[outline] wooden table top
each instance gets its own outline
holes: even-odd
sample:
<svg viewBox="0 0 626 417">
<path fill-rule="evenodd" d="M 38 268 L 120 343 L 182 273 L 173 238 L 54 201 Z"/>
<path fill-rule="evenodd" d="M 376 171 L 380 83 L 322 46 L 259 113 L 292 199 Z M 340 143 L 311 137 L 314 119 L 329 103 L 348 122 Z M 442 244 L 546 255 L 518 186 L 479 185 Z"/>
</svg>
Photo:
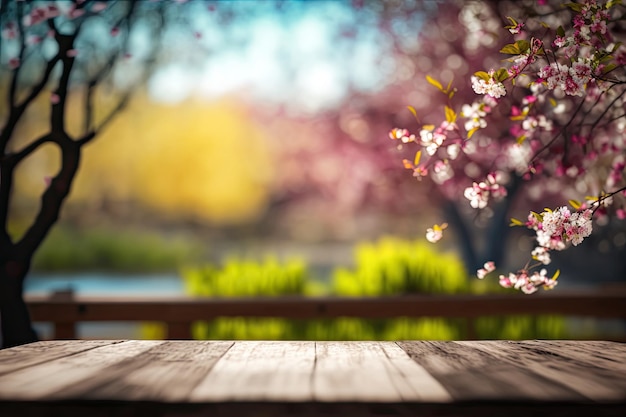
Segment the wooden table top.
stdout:
<svg viewBox="0 0 626 417">
<path fill-rule="evenodd" d="M 119 416 L 264 415 L 344 415 L 527 416 L 547 412 L 550 417 L 564 415 L 623 416 L 626 409 L 626 344 L 606 341 L 469 341 L 447 342 L 410 341 L 402 342 L 140 341 L 54 341 L 40 342 L 0 351 L 0 416 L 88 416 L 113 415 Z"/>
</svg>

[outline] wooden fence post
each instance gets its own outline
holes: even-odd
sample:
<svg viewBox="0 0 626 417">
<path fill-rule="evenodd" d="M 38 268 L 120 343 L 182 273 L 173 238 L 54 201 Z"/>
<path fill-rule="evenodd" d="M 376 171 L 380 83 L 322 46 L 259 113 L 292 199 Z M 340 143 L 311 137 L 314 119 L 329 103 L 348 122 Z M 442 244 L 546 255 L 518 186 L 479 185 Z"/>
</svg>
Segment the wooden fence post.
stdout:
<svg viewBox="0 0 626 417">
<path fill-rule="evenodd" d="M 69 340 L 77 338 L 76 331 L 76 322 L 54 322 L 53 338 L 61 340 Z"/>
<path fill-rule="evenodd" d="M 166 322 L 166 339 L 171 340 L 188 340 L 192 339 L 191 330 L 191 322 Z"/>
</svg>

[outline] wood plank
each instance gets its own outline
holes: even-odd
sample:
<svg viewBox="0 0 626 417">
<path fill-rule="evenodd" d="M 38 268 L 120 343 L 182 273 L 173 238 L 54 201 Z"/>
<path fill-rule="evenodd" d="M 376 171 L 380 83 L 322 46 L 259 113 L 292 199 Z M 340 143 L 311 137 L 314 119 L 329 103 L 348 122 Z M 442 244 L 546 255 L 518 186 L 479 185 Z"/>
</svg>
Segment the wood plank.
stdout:
<svg viewBox="0 0 626 417">
<path fill-rule="evenodd" d="M 145 351 L 165 342 L 159 341 L 127 341 L 120 343 L 110 344 L 59 358 L 34 366 L 22 369 L 0 376 L 0 399 L 19 400 L 44 400 L 70 398 L 69 392 L 75 393 L 75 387 L 86 387 L 97 383 L 101 378 L 105 378 L 110 367 L 128 358 L 133 358 Z M 79 340 L 75 344 L 83 344 Z"/>
<path fill-rule="evenodd" d="M 402 402 L 403 397 L 414 396 L 418 395 L 411 387 L 402 373 L 396 368 L 402 362 L 390 348 L 391 355 L 394 359 L 388 358 L 380 342 L 316 342 L 316 364 L 313 381 L 314 393 L 315 400 L 325 402 L 349 401 L 364 402 L 382 402 L 393 403 Z M 445 390 L 441 389 L 436 397 L 440 399 L 445 396 Z M 419 372 L 413 367 L 414 377 L 420 377 Z M 416 389 L 422 388 L 423 384 L 418 383 Z M 429 394 L 424 390 L 424 396 Z"/>
<path fill-rule="evenodd" d="M 82 352 L 98 347 L 118 343 L 122 341 L 106 340 L 81 341 L 81 342 L 59 340 L 57 341 L 36 342 L 7 349 L 0 350 L 0 375 L 24 368 Z"/>
<path fill-rule="evenodd" d="M 575 361 L 580 364 L 612 370 L 626 371 L 626 346 L 624 343 L 603 341 L 566 341 L 554 340 L 556 341 L 545 340 L 537 341 L 529 340 L 520 342 L 520 346 L 524 346 L 528 351 L 532 350 L 546 354 L 565 358 Z"/>
<path fill-rule="evenodd" d="M 315 364 L 315 342 L 239 341 L 234 344 L 190 394 L 189 400 L 193 402 L 216 401 L 282 401 L 291 402 L 312 400 L 311 378 Z"/>
<path fill-rule="evenodd" d="M 399 346 L 408 353 L 411 358 L 421 365 L 437 379 L 451 394 L 455 400 L 464 401 L 482 401 L 487 400 L 510 401 L 585 401 L 585 397 L 564 385 L 532 372 L 525 367 L 522 360 L 517 363 L 504 362 L 490 353 L 452 342 L 433 342 L 398 342 Z"/>
<path fill-rule="evenodd" d="M 188 398 L 190 393 L 207 374 L 217 361 L 233 346 L 234 342 L 214 341 L 170 341 L 158 345 L 137 355 L 114 364 L 107 369 L 106 375 L 93 382 L 88 382 L 65 390 L 64 394 L 70 397 L 79 397 L 85 399 L 95 399 L 106 400 L 184 402 Z"/>
<path fill-rule="evenodd" d="M 451 402 L 452 398 L 448 391 L 425 369 L 414 361 L 394 342 L 381 342 L 380 345 L 388 359 L 391 366 L 387 366 L 387 372 L 392 376 L 392 380 L 403 401 L 413 401 L 434 403 Z"/>
<path fill-rule="evenodd" d="M 617 370 L 612 371 L 587 364 L 580 364 L 575 360 L 559 355 L 528 349 L 526 344 L 522 342 L 492 341 L 472 341 L 470 342 L 454 342 L 461 345 L 484 351 L 504 362 L 513 363 L 523 361 L 523 366 L 536 374 L 572 389 L 584 397 L 597 402 L 618 401 L 626 401 L 626 372 Z M 593 347 L 592 342 L 584 342 L 584 346 Z M 538 346 L 545 345 L 539 341 Z"/>
</svg>

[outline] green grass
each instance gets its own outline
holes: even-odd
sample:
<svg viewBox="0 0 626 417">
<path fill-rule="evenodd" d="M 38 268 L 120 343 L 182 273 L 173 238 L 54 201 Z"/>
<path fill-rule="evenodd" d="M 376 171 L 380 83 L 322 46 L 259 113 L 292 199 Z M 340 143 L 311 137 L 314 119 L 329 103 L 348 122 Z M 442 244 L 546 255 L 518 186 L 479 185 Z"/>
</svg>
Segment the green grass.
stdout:
<svg viewBox="0 0 626 417">
<path fill-rule="evenodd" d="M 160 235 L 153 233 L 99 229 L 84 231 L 75 230 L 65 227 L 56 227 L 51 232 L 36 253 L 33 260 L 33 271 L 60 272 L 94 270 L 136 273 L 151 272 L 176 271 L 185 264 L 197 260 L 201 251 L 198 246 L 181 239 L 168 239 Z"/>
<path fill-rule="evenodd" d="M 333 292 L 339 295 L 356 296 L 369 296 L 425 293 L 430 294 L 451 294 L 469 291 L 468 274 L 459 258 L 453 254 L 440 253 L 435 250 L 433 245 L 420 240 L 410 241 L 389 237 L 385 237 L 376 242 L 366 242 L 358 244 L 355 249 L 355 269 L 351 270 L 343 268 L 335 271 L 333 278 Z"/>
<path fill-rule="evenodd" d="M 290 295 L 305 295 L 307 285 L 310 281 L 306 264 L 301 259 L 291 259 L 283 263 L 272 257 L 267 257 L 264 261 L 241 260 L 234 258 L 227 260 L 221 268 L 210 265 L 198 268 L 191 268 L 183 269 L 182 275 L 189 293 L 196 295 L 230 297 L 263 295 L 267 296 Z"/>
<path fill-rule="evenodd" d="M 385 237 L 377 242 L 365 242 L 355 246 L 355 265 L 353 269 L 337 269 L 326 289 L 309 273 L 306 264 L 296 258 L 280 262 L 273 257 L 260 261 L 231 259 L 221 266 L 209 265 L 199 268 L 187 268 L 182 273 L 189 294 L 217 297 L 250 296 L 311 295 L 324 294 L 344 296 L 379 296 L 421 293 L 425 294 L 482 293 L 489 292 L 489 286 L 472 284 L 476 279 L 468 276 L 461 262 L 455 255 L 438 253 L 433 246 L 421 241 L 409 241 Z M 467 337 L 464 319 L 422 318 L 401 318 L 385 320 L 369 320 L 354 318 L 342 318 L 330 320 L 291 320 L 276 318 L 219 318 L 213 321 L 195 323 L 192 334 L 197 339 L 344 340 L 457 340 Z M 484 339 L 560 338 L 565 335 L 565 321 L 558 317 L 487 317 L 475 321 L 475 330 L 478 337 Z M 152 327 L 152 336 L 161 334 Z"/>
</svg>

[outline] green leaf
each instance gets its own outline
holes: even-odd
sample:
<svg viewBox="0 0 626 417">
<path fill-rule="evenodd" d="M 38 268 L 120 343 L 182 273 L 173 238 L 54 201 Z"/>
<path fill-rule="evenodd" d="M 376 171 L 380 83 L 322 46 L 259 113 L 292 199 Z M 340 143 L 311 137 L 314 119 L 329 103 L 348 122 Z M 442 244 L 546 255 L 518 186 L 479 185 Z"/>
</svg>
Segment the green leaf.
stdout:
<svg viewBox="0 0 626 417">
<path fill-rule="evenodd" d="M 531 213 L 535 218 L 536 219 L 540 222 L 544 221 L 543 220 L 543 219 L 542 215 L 533 211 L 531 211 Z"/>
<path fill-rule="evenodd" d="M 474 73 L 474 75 L 480 79 L 485 80 L 483 81 L 488 82 L 491 78 L 489 74 L 487 72 L 483 71 L 479 71 Z"/>
<path fill-rule="evenodd" d="M 617 5 L 621 5 L 623 4 L 621 0 L 608 0 L 605 6 L 606 9 L 610 9 L 610 8 L 615 6 Z"/>
<path fill-rule="evenodd" d="M 514 44 L 509 44 L 504 46 L 499 52 L 501 53 L 513 55 L 518 55 L 522 52 L 519 49 L 518 45 L 516 43 Z"/>
<path fill-rule="evenodd" d="M 570 201 L 569 199 L 569 203 L 575 210 L 579 210 L 580 209 L 582 205 L 579 201 L 571 199 Z"/>
<path fill-rule="evenodd" d="M 473 135 L 475 132 L 479 130 L 479 127 L 475 127 L 473 128 L 469 131 L 467 135 L 467 139 L 470 139 Z"/>
<path fill-rule="evenodd" d="M 560 269 L 557 269 L 557 270 L 553 276 L 552 279 L 553 280 L 559 279 L 558 278 L 560 275 Z"/>
<path fill-rule="evenodd" d="M 614 63 L 613 63 L 606 65 L 603 69 L 603 74 L 606 74 L 614 70 L 618 66 Z"/>
<path fill-rule="evenodd" d="M 443 87 L 441 83 L 428 75 L 426 75 L 426 78 L 429 83 L 434 86 L 438 89 L 443 92 Z"/>
<path fill-rule="evenodd" d="M 526 224 L 520 220 L 519 220 L 515 218 L 511 218 L 510 221 L 511 222 L 509 226 L 513 227 L 514 226 L 523 226 Z"/>
<path fill-rule="evenodd" d="M 579 13 L 580 12 L 582 11 L 584 6 L 583 4 L 573 3 L 567 3 L 562 5 L 564 6 L 562 7 L 567 7 L 574 11 Z"/>
<path fill-rule="evenodd" d="M 516 43 L 517 47 L 521 54 L 522 53 L 528 51 L 530 48 L 530 43 L 526 40 L 518 40 Z"/>
<path fill-rule="evenodd" d="M 523 134 L 524 135 L 519 136 L 517 139 L 517 143 L 520 144 L 521 144 L 526 140 L 527 136 Z"/>
<path fill-rule="evenodd" d="M 617 42 L 614 44 L 612 49 L 611 52 L 615 52 L 619 47 L 623 45 L 623 42 L 619 41 L 621 42 Z"/>
<path fill-rule="evenodd" d="M 504 68 L 500 68 L 495 74 L 495 79 L 500 82 L 502 82 L 506 80 L 509 76 L 508 71 Z"/>
<path fill-rule="evenodd" d="M 559 26 L 556 31 L 557 35 L 560 37 L 564 37 L 565 35 L 565 31 L 563 27 L 561 26 Z"/>
</svg>

